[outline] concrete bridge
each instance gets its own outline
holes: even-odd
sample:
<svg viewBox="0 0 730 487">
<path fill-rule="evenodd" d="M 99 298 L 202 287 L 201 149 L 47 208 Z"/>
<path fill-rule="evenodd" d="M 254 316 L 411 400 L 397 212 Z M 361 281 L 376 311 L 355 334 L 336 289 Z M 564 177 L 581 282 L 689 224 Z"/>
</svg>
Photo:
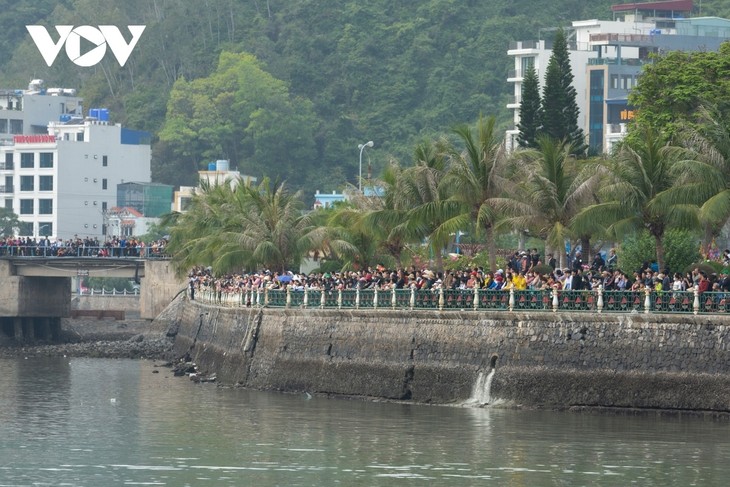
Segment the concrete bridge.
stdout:
<svg viewBox="0 0 730 487">
<path fill-rule="evenodd" d="M 136 258 L 58 257 L 30 257 L 4 256 L 0 259 L 0 340 L 9 338 L 18 341 L 46 340 L 51 341 L 57 340 L 60 335 L 61 319 L 71 316 L 71 277 L 78 276 L 101 277 L 123 277 L 140 281 L 140 318 L 153 320 L 185 285 L 184 281 L 176 277 L 170 261 L 157 259 L 149 260 Z"/>
</svg>

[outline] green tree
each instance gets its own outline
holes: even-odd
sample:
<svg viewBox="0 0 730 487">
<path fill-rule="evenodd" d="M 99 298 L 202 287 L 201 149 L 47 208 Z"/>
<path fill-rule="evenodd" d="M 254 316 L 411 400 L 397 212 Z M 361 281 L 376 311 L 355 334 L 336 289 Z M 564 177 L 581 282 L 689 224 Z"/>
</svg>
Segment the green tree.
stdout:
<svg viewBox="0 0 730 487">
<path fill-rule="evenodd" d="M 505 200 L 503 194 L 510 191 L 513 185 L 511 181 L 505 177 L 507 168 L 507 159 L 502 135 L 496 128 L 496 122 L 494 117 L 485 118 L 480 116 L 475 129 L 465 124 L 459 125 L 453 130 L 463 145 L 463 150 L 454 145 L 450 151 L 450 165 L 443 182 L 444 188 L 449 196 L 449 203 L 457 203 L 459 212 L 441 225 L 442 231 L 456 232 L 474 228 L 476 235 L 484 234 L 489 256 L 489 266 L 492 271 L 496 270 L 495 227 L 499 221 Z"/>
<path fill-rule="evenodd" d="M 20 222 L 17 214 L 16 214 L 10 209 L 6 207 L 0 207 L 0 237 L 9 237 L 14 236 L 20 226 Z"/>
<path fill-rule="evenodd" d="M 409 212 L 413 207 L 413 202 L 402 189 L 403 179 L 403 169 L 393 160 L 374 184 L 381 194 L 374 196 L 365 196 L 359 193 L 354 195 L 354 200 L 360 200 L 359 206 L 365 209 L 362 220 L 363 227 L 368 234 L 374 237 L 379 251 L 392 258 L 398 268 L 402 268 L 404 250 L 407 244 L 418 240 L 418 235 L 411 225 L 409 219 Z"/>
<path fill-rule="evenodd" d="M 408 227 L 413 234 L 419 238 L 427 241 L 430 255 L 436 258 L 436 269 L 443 270 L 443 253 L 451 239 L 449 232 L 440 232 L 439 228 L 452 216 L 447 213 L 448 197 L 442 182 L 447 173 L 448 165 L 448 140 L 444 137 L 434 140 L 426 140 L 418 144 L 414 151 L 414 165 L 404 170 L 401 180 L 400 191 L 409 201 Z"/>
<path fill-rule="evenodd" d="M 520 147 L 525 148 L 538 148 L 537 136 L 543 128 L 543 111 L 539 88 L 539 80 L 534 65 L 530 64 L 524 76 L 522 84 L 522 94 L 520 102 L 520 121 L 517 126 L 519 133 L 517 139 Z"/>
<path fill-rule="evenodd" d="M 265 174 L 271 177 L 293 180 L 297 184 L 303 182 L 304 169 L 315 165 L 316 158 L 315 139 L 316 123 L 311 103 L 301 98 L 291 97 L 286 84 L 265 71 L 262 64 L 252 55 L 223 52 L 216 70 L 210 76 L 191 81 L 179 78 L 171 91 L 166 121 L 160 133 L 160 140 L 167 145 L 173 160 L 180 161 L 179 171 L 194 172 L 202 168 L 205 162 L 222 158 L 227 159 L 243 173 L 261 177 Z"/>
<path fill-rule="evenodd" d="M 672 154 L 678 159 L 672 167 L 672 174 L 677 180 L 673 186 L 657 197 L 657 205 L 676 203 L 687 205 L 694 205 L 698 206 L 697 222 L 705 228 L 705 244 L 709 244 L 730 218 L 730 126 L 727 121 L 716 108 L 699 107 L 696 124 L 682 124 L 676 138 L 681 145 L 672 148 Z M 690 225 L 695 222 L 692 218 L 684 224 Z"/>
<path fill-rule="evenodd" d="M 542 135 L 537 139 L 538 149 L 517 151 L 513 156 L 517 166 L 516 179 L 521 181 L 509 212 L 513 215 L 505 220 L 516 229 L 529 229 L 545 241 L 546 252 L 552 252 L 559 258 L 561 266 L 565 266 L 565 254 L 562 250 L 566 241 L 577 236 L 571 227 L 572 220 L 586 204 L 590 202 L 600 180 L 597 174 L 585 175 L 585 171 L 581 174 L 579 163 L 571 153 L 571 147 L 566 141 L 560 141 Z M 587 259 L 587 245 L 584 250 Z"/>
<path fill-rule="evenodd" d="M 178 272 L 184 272 L 196 265 L 210 265 L 217 274 L 243 269 L 252 270 L 260 268 L 282 271 L 298 266 L 302 257 L 317 246 L 309 215 L 302 214 L 302 205 L 299 193 L 291 194 L 283 184 L 273 183 L 266 177 L 259 185 L 245 185 L 241 182 L 233 190 L 230 184 L 210 186 L 206 185 L 193 198 L 188 212 L 179 216 L 171 231 L 171 238 L 167 250 L 171 253 Z"/>
<path fill-rule="evenodd" d="M 559 29 L 556 33 L 553 43 L 552 53 L 546 71 L 542 100 L 543 114 L 543 133 L 555 139 L 568 141 L 571 145 L 573 154 L 584 154 L 586 149 L 585 138 L 583 131 L 578 125 L 579 109 L 576 101 L 577 93 L 573 84 L 574 77 L 571 68 L 566 38 L 563 30 Z"/>
<path fill-rule="evenodd" d="M 701 105 L 713 104 L 722 117 L 727 118 L 730 113 L 730 42 L 725 42 L 717 52 L 711 51 L 688 52 L 682 51 L 672 51 L 655 58 L 654 62 L 645 66 L 636 86 L 630 93 L 629 103 L 637 108 L 636 115 L 636 126 L 649 125 L 671 137 L 685 124 L 695 122 L 695 114 Z"/>
<path fill-rule="evenodd" d="M 662 272 L 666 266 L 672 272 L 682 272 L 689 265 L 699 262 L 701 258 L 698 249 L 698 235 L 686 229 L 669 229 L 663 239 L 663 245 L 666 250 L 665 267 L 661 268 Z M 657 258 L 655 240 L 645 229 L 628 236 L 621 244 L 619 250 L 620 268 L 629 273 L 639 270 L 643 264 Z"/>
<path fill-rule="evenodd" d="M 675 179 L 671 172 L 673 158 L 662 136 L 651 127 L 643 127 L 640 137 L 623 140 L 613 158 L 608 159 L 606 166 L 598 166 L 598 172 L 603 174 L 604 180 L 598 194 L 600 202 L 587 207 L 578 213 L 573 222 L 573 228 L 579 231 L 586 229 L 591 230 L 597 225 L 605 226 L 608 234 L 616 241 L 645 228 L 654 240 L 658 265 L 663 269 L 665 262 L 663 237 L 672 224 L 683 220 L 687 213 L 676 201 L 667 201 L 663 204 L 657 204 L 657 196 L 672 187 Z"/>
</svg>

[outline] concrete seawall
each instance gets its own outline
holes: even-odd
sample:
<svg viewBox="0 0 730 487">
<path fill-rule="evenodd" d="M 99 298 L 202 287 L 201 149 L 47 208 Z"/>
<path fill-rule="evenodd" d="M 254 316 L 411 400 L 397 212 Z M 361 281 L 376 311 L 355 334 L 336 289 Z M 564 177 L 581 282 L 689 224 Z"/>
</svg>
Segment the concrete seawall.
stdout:
<svg viewBox="0 0 730 487">
<path fill-rule="evenodd" d="M 182 299 L 177 302 L 175 315 L 169 318 L 179 327 L 174 350 L 179 357 L 187 352 L 205 370 L 216 373 L 220 382 L 260 389 L 411 400 L 426 403 L 457 403 L 469 400 L 480 372 L 487 373 L 496 362 L 490 397 L 517 405 L 557 408 L 579 406 L 625 408 L 644 408 L 730 412 L 730 318 L 664 315 L 555 313 L 467 312 L 220 308 Z"/>
</svg>

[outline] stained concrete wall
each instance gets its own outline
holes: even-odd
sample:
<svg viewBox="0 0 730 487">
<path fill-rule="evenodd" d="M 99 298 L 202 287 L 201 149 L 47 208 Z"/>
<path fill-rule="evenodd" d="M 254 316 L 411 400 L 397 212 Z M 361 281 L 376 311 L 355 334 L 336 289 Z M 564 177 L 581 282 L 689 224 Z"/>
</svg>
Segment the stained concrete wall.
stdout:
<svg viewBox="0 0 730 487">
<path fill-rule="evenodd" d="M 194 360 L 209 372 L 216 372 L 220 381 L 260 389 L 404 399 L 427 403 L 453 403 L 468 400 L 480 372 L 488 372 L 496 356 L 496 371 L 492 384 L 492 397 L 517 405 L 552 407 L 592 406 L 719 411 L 730 411 L 730 318 L 665 315 L 630 315 L 563 313 L 541 313 L 332 310 L 218 308 L 185 300 L 175 321 L 179 329 L 174 348 L 178 356 L 189 352 Z"/>
<path fill-rule="evenodd" d="M 72 310 L 115 310 L 124 311 L 127 318 L 136 318 L 140 317 L 140 295 L 77 295 L 72 299 L 71 306 Z"/>
<path fill-rule="evenodd" d="M 145 276 L 142 280 L 142 284 L 140 288 L 140 305 L 139 309 L 141 318 L 151 320 L 158 316 L 180 291 L 185 289 L 186 281 L 176 276 L 171 261 L 167 260 L 147 260 L 145 263 Z"/>
</svg>

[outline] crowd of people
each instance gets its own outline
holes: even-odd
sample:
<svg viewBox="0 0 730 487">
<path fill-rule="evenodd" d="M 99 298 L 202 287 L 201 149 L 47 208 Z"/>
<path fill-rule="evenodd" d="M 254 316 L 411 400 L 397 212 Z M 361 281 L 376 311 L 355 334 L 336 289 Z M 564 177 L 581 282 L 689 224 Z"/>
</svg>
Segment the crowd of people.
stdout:
<svg viewBox="0 0 730 487">
<path fill-rule="evenodd" d="M 605 258 L 597 252 L 589 265 L 584 263 L 580 252 L 575 253 L 568 267 L 559 268 L 553 255 L 547 255 L 544 264 L 536 248 L 529 251 L 517 251 L 506 258 L 504 267 L 492 272 L 479 266 L 441 272 L 413 266 L 401 269 L 391 270 L 381 265 L 357 271 L 300 273 L 269 271 L 225 275 L 217 278 L 213 276 L 209 268 L 195 268 L 189 275 L 190 295 L 206 290 L 227 293 L 239 293 L 243 289 L 260 289 L 301 291 L 305 289 L 330 291 L 341 289 L 377 289 L 382 292 L 393 289 L 444 290 L 472 290 L 476 288 L 488 290 L 561 290 L 565 291 L 596 290 L 600 288 L 605 291 L 643 291 L 647 288 L 657 292 L 686 291 L 697 289 L 700 293 L 711 291 L 730 291 L 730 278 L 726 273 L 708 275 L 699 269 L 684 274 L 661 271 L 647 262 L 641 268 L 629 274 L 618 268 L 618 258 L 615 250 L 611 249 Z"/>
<path fill-rule="evenodd" d="M 166 239 L 159 239 L 146 242 L 136 237 L 113 236 L 101 241 L 96 237 L 81 237 L 77 235 L 72 238 L 66 239 L 51 239 L 47 236 L 37 239 L 29 237 L 15 237 L 0 238 L 0 255 L 29 256 L 56 257 L 157 257 L 164 255 L 165 248 L 167 243 Z"/>
</svg>

